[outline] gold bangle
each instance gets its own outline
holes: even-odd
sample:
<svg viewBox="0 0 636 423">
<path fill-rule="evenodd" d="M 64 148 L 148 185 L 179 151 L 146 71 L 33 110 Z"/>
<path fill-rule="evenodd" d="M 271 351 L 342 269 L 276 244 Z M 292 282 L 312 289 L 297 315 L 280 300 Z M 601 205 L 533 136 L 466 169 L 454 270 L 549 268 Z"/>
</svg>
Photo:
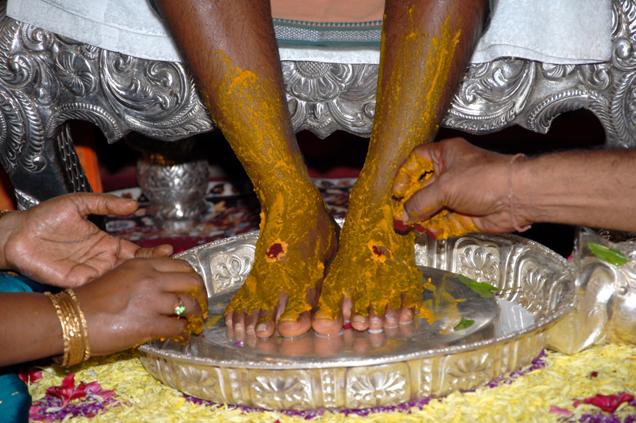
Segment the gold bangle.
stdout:
<svg viewBox="0 0 636 423">
<path fill-rule="evenodd" d="M 63 349 L 63 362 L 67 361 L 68 354 L 70 350 L 70 339 L 67 328 L 65 324 L 65 319 L 58 300 L 57 297 L 49 292 L 43 293 L 48 297 L 52 304 L 54 308 L 62 329 Z"/>
<path fill-rule="evenodd" d="M 84 314 L 80 306 L 80 304 L 75 292 L 70 288 L 66 290 L 71 298 L 78 316 L 79 316 L 82 333 L 82 337 L 84 342 L 83 356 L 82 361 L 85 361 L 89 359 L 91 354 L 90 347 L 88 332 L 88 327 L 86 319 Z"/>
<path fill-rule="evenodd" d="M 87 324 L 78 302 L 75 293 L 70 289 L 66 290 L 54 295 L 48 292 L 45 293 L 52 303 L 54 307 L 62 328 L 62 332 L 64 347 L 64 351 L 61 364 L 64 367 L 70 367 L 86 360 L 90 357 L 90 348 L 88 338 Z"/>
</svg>

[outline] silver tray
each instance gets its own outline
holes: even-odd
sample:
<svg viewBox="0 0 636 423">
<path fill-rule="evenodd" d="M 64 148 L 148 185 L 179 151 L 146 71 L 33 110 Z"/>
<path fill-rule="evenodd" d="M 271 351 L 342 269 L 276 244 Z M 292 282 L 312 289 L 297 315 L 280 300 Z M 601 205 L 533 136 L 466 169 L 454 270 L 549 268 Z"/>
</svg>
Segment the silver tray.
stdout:
<svg viewBox="0 0 636 423">
<path fill-rule="evenodd" d="M 140 348 L 142 363 L 149 372 L 168 385 L 190 395 L 211 401 L 272 409 L 365 408 L 397 404 L 432 395 L 442 395 L 452 391 L 470 389 L 528 365 L 547 345 L 547 332 L 551 325 L 572 309 L 574 301 L 574 277 L 564 259 L 541 245 L 520 237 L 475 235 L 444 241 L 436 241 L 421 237 L 416 242 L 416 263 L 434 280 L 446 280 L 457 295 L 466 298 L 465 304 L 460 303 L 462 318 L 473 320 L 474 324 L 464 330 L 451 330 L 456 321 L 449 317 L 429 326 L 423 321 L 389 332 L 374 334 L 346 330 L 338 337 L 324 337 L 310 333 L 294 339 L 248 340 L 244 343 L 236 343 L 226 337 L 222 318 L 185 346 L 170 341 L 149 343 Z M 258 233 L 251 233 L 193 248 L 177 256 L 190 262 L 204 278 L 210 299 L 210 316 L 219 315 L 232 294 L 243 283 L 252 263 Z M 453 273 L 463 274 L 469 278 L 494 284 L 500 291 L 496 299 L 485 300 L 464 289 Z"/>
</svg>

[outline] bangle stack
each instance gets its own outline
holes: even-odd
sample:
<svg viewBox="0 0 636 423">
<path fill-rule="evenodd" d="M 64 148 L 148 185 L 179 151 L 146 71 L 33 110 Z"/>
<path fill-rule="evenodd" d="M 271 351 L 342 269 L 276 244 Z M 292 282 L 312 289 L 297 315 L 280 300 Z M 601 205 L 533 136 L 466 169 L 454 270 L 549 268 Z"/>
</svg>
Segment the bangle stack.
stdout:
<svg viewBox="0 0 636 423">
<path fill-rule="evenodd" d="M 64 349 L 63 357 L 61 365 L 64 367 L 70 367 L 80 363 L 90 358 L 90 348 L 88 336 L 87 322 L 81 308 L 75 292 L 71 289 L 67 289 L 57 294 L 52 294 L 46 291 L 45 294 L 51 301 L 60 322 L 62 330 Z"/>
</svg>

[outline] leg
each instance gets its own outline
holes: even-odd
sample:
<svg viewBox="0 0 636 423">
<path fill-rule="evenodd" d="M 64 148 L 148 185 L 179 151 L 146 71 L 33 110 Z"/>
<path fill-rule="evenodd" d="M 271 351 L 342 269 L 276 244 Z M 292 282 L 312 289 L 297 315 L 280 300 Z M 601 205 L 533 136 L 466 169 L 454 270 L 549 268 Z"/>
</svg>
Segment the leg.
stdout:
<svg viewBox="0 0 636 423">
<path fill-rule="evenodd" d="M 272 25 L 269 1 L 239 0 L 224 1 L 194 0 L 181 1 L 159 0 L 158 5 L 184 57 L 189 63 L 209 111 L 224 134 L 252 180 L 261 204 L 261 232 L 257 246 L 254 266 L 244 285 L 231 302 L 226 313 L 226 322 L 236 338 L 241 338 L 245 333 L 268 337 L 275 331 L 272 321 L 278 308 L 282 312 L 277 328 L 282 335 L 293 336 L 307 331 L 311 325 L 309 313 L 312 307 L 311 293 L 322 280 L 325 266 L 335 251 L 335 226 L 326 211 L 319 194 L 310 181 L 294 137 L 283 92 L 282 73 Z"/>
<path fill-rule="evenodd" d="M 340 240 L 340 247 L 324 282 L 318 310 L 313 325 L 318 332 L 333 333 L 340 329 L 342 314 L 346 320 L 351 317 L 354 328 L 361 330 L 395 326 L 399 319 L 410 320 L 412 309 L 421 311 L 422 280 L 414 259 L 414 235 L 398 235 L 393 228 L 393 215 L 400 202 L 391 197 L 391 188 L 397 169 L 416 145 L 434 138 L 443 114 L 446 110 L 467 65 L 475 42 L 481 31 L 487 0 L 386 0 L 376 112 L 368 154 L 358 181 L 351 194 L 349 213 Z"/>
</svg>

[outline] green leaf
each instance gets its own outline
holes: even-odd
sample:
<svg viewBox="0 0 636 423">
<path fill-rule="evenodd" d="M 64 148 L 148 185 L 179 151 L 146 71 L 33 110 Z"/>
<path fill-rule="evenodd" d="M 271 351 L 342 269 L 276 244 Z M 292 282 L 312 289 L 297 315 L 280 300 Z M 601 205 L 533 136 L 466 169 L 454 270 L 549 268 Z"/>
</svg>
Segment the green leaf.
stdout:
<svg viewBox="0 0 636 423">
<path fill-rule="evenodd" d="M 483 298 L 491 298 L 498 292 L 498 288 L 489 283 L 483 282 L 478 282 L 463 275 L 459 275 L 459 281 L 466 286 Z"/>
<path fill-rule="evenodd" d="M 474 320 L 466 319 L 462 318 L 460 322 L 455 326 L 454 330 L 461 330 L 466 329 L 472 326 L 475 322 Z"/>
<path fill-rule="evenodd" d="M 629 262 L 629 258 L 624 255 L 619 251 L 605 246 L 601 244 L 591 242 L 586 245 L 592 254 L 601 260 L 614 265 L 621 266 Z"/>
</svg>

